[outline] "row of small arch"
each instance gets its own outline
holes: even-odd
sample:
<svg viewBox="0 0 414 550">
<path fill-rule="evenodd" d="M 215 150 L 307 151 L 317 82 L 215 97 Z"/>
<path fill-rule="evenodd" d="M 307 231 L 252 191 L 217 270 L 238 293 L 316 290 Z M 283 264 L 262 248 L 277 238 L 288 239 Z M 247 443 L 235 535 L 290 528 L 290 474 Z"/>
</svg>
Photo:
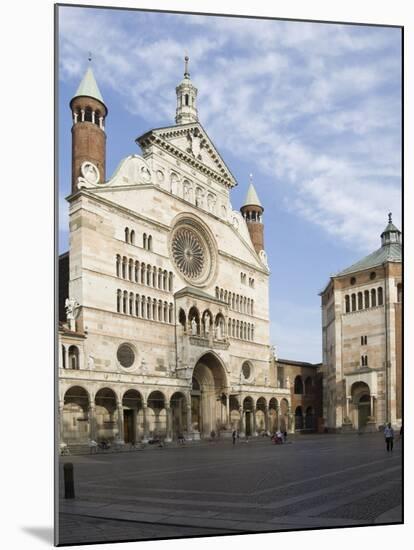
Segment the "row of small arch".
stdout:
<svg viewBox="0 0 414 550">
<path fill-rule="evenodd" d="M 363 292 L 354 293 L 350 295 L 345 295 L 345 312 L 347 313 L 369 308 L 383 305 L 383 288 L 381 287 L 370 289 Z"/>
<path fill-rule="evenodd" d="M 78 122 L 91 122 L 97 125 L 103 129 L 103 123 L 104 117 L 102 113 L 98 110 L 94 110 L 89 106 L 84 109 L 79 108 L 73 111 L 73 121 L 75 125 Z"/>
<path fill-rule="evenodd" d="M 76 402 L 80 405 L 88 406 L 92 401 L 96 404 L 102 404 L 107 407 L 128 406 L 140 408 L 145 405 L 154 409 L 161 410 L 167 406 L 171 407 L 183 401 L 190 407 L 190 396 L 179 390 L 174 392 L 169 395 L 160 390 L 151 391 L 146 398 L 138 389 L 128 389 L 123 392 L 122 395 L 118 395 L 115 390 L 107 386 L 100 387 L 92 397 L 89 391 L 82 386 L 74 385 L 66 390 L 63 397 L 63 405 L 72 402 Z M 290 406 L 287 398 L 282 398 L 279 403 L 277 399 L 273 397 L 268 400 L 263 396 L 256 398 L 249 396 L 244 397 L 240 406 L 240 399 L 235 396 L 230 396 L 230 410 L 261 410 L 267 408 L 276 410 L 280 410 L 282 414 L 287 414 L 290 410 Z M 224 404 L 227 400 L 227 397 L 223 394 L 220 399 Z"/>
<path fill-rule="evenodd" d="M 128 280 L 163 290 L 172 292 L 173 288 L 173 273 L 155 266 L 134 260 L 125 256 L 121 257 L 118 253 L 116 256 L 116 276 Z"/>
<path fill-rule="evenodd" d="M 253 315 L 254 311 L 254 300 L 227 290 L 222 289 L 217 286 L 215 289 L 215 294 L 216 298 L 221 300 L 227 303 L 232 310 Z"/>
<path fill-rule="evenodd" d="M 183 326 L 184 332 L 190 331 L 194 335 L 205 337 L 209 335 L 211 328 L 215 328 L 216 332 L 215 336 L 219 338 L 232 337 L 252 341 L 254 340 L 254 324 L 229 318 L 227 322 L 227 333 L 225 319 L 221 311 L 214 316 L 208 308 L 201 314 L 196 306 L 192 306 L 187 313 L 180 307 L 178 319 L 179 323 Z"/>
<path fill-rule="evenodd" d="M 135 230 L 128 228 L 130 227 L 125 227 L 124 234 L 125 232 L 125 242 L 129 244 L 135 245 Z M 143 248 L 147 250 L 152 251 L 152 235 L 145 233 L 143 233 L 142 244 Z"/>
<path fill-rule="evenodd" d="M 173 304 L 171 303 L 146 296 L 139 295 L 125 290 L 117 289 L 116 304 L 117 312 L 132 315 L 140 318 L 173 324 Z"/>
<path fill-rule="evenodd" d="M 314 385 L 314 384 L 313 380 L 311 376 L 306 377 L 305 381 L 304 382 L 301 375 L 297 375 L 295 378 L 294 383 L 294 393 L 297 394 L 309 394 L 313 393 Z"/>
</svg>

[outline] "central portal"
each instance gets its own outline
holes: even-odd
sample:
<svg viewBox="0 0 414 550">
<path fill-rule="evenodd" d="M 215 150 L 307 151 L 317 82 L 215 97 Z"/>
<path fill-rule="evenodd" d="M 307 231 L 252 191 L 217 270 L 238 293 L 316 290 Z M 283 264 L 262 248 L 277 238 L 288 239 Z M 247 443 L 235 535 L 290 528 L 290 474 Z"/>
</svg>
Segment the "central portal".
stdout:
<svg viewBox="0 0 414 550">
<path fill-rule="evenodd" d="M 219 358 L 213 352 L 208 352 L 199 359 L 194 367 L 192 387 L 192 402 L 191 406 L 192 418 L 192 428 L 195 433 L 199 433 L 203 437 L 209 437 L 213 431 L 217 434 L 223 429 L 227 427 L 228 422 L 225 403 L 223 403 L 222 396 L 227 387 L 227 381 L 224 368 Z"/>
</svg>

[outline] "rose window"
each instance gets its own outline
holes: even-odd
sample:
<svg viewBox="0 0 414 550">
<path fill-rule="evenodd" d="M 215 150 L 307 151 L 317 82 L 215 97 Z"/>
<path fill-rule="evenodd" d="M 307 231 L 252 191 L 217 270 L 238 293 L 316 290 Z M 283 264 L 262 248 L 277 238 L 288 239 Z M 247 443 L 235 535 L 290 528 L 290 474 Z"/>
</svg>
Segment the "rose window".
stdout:
<svg viewBox="0 0 414 550">
<path fill-rule="evenodd" d="M 214 274 L 216 262 L 213 242 L 209 236 L 207 231 L 197 221 L 187 218 L 176 225 L 171 234 L 170 241 L 170 251 L 171 257 L 176 267 L 183 277 L 191 284 L 197 286 L 205 286 L 211 279 Z"/>
<path fill-rule="evenodd" d="M 202 243 L 194 232 L 186 228 L 181 228 L 175 235 L 172 244 L 172 248 L 174 260 L 177 266 L 186 277 L 193 278 L 197 278 L 202 274 L 205 263 L 205 254 L 204 247 Z"/>
</svg>

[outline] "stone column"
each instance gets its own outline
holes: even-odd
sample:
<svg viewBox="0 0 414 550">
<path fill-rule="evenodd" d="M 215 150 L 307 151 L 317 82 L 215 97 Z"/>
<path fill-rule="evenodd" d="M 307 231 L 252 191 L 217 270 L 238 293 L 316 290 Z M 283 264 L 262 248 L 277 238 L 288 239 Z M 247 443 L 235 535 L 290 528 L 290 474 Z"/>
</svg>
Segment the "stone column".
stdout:
<svg viewBox="0 0 414 550">
<path fill-rule="evenodd" d="M 59 422 L 59 443 L 64 443 L 63 435 L 64 433 L 64 420 L 63 415 L 64 411 L 63 406 L 64 408 L 64 403 L 63 401 L 59 401 L 59 407 L 58 412 L 59 418 L 58 416 Z"/>
<path fill-rule="evenodd" d="M 81 109 L 81 122 L 84 122 L 85 120 L 85 110 L 83 109 Z"/>
<path fill-rule="evenodd" d="M 147 443 L 149 439 L 148 431 L 147 414 L 147 405 L 145 401 L 143 404 L 143 419 L 144 431 L 144 435 L 142 441 L 143 443 Z"/>
<path fill-rule="evenodd" d="M 96 441 L 97 434 L 96 431 L 95 407 L 95 403 L 90 403 L 89 406 L 88 412 L 89 434 L 89 439 L 92 441 Z"/>
<path fill-rule="evenodd" d="M 293 417 L 290 406 L 289 407 L 287 412 L 288 420 L 288 432 L 291 433 L 295 433 L 295 427 Z"/>
<path fill-rule="evenodd" d="M 252 412 L 252 436 L 257 436 L 256 425 L 256 408 L 254 405 Z"/>
<path fill-rule="evenodd" d="M 239 408 L 240 416 L 240 427 L 239 432 L 241 437 L 244 437 L 245 435 L 245 431 L 244 414 L 243 407 L 241 407 Z"/>
<path fill-rule="evenodd" d="M 227 394 L 226 397 L 226 413 L 227 417 L 226 428 L 227 429 L 229 430 L 231 427 L 230 406 L 230 394 Z"/>
<path fill-rule="evenodd" d="M 166 422 L 167 420 L 166 432 L 166 436 L 165 441 L 167 442 L 171 442 L 172 440 L 172 411 L 171 407 L 166 407 L 166 411 L 167 417 Z"/>
<path fill-rule="evenodd" d="M 280 407 L 277 405 L 275 409 L 276 413 L 276 431 L 280 431 Z"/>
<path fill-rule="evenodd" d="M 375 418 L 374 409 L 374 397 L 375 396 L 371 395 L 371 405 L 370 416 L 373 418 Z"/>
<path fill-rule="evenodd" d="M 348 397 L 346 397 L 346 415 L 349 419 L 349 402 L 350 398 Z"/>
<path fill-rule="evenodd" d="M 121 403 L 118 403 L 117 408 L 118 416 L 117 420 L 118 428 L 118 441 L 124 443 L 124 426 L 123 411 L 123 407 Z"/>
<path fill-rule="evenodd" d="M 95 123 L 95 111 L 92 111 L 92 123 Z"/>
<path fill-rule="evenodd" d="M 192 438 L 192 420 L 191 401 L 191 396 L 190 399 L 190 405 L 187 399 L 187 439 L 191 440 Z"/>
<path fill-rule="evenodd" d="M 58 351 L 58 368 L 63 368 L 63 359 L 62 344 L 60 343 L 57 345 L 59 346 Z"/>
<path fill-rule="evenodd" d="M 72 366 L 69 365 L 69 347 L 67 346 L 64 347 L 65 362 L 64 362 L 66 369 L 68 369 Z"/>
<path fill-rule="evenodd" d="M 269 423 L 270 425 L 269 418 L 269 410 L 267 406 L 266 405 L 264 409 L 265 425 L 265 433 L 268 434 L 269 434 Z"/>
</svg>

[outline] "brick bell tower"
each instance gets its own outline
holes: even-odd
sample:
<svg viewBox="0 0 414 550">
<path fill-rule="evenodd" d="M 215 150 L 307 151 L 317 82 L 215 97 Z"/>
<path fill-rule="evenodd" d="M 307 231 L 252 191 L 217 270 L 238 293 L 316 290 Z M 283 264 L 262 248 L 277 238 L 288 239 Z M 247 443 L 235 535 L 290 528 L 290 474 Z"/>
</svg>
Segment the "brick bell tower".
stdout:
<svg viewBox="0 0 414 550">
<path fill-rule="evenodd" d="M 105 127 L 104 123 L 108 111 L 96 82 L 91 66 L 89 66 L 70 104 L 73 122 L 72 131 L 72 194 L 78 190 L 78 176 L 90 178 L 95 183 L 103 183 L 105 179 L 106 141 Z M 95 166 L 97 170 L 90 166 L 83 164 L 87 162 Z"/>
<path fill-rule="evenodd" d="M 252 243 L 257 253 L 264 249 L 264 234 L 263 215 L 264 209 L 261 204 L 256 191 L 252 182 L 252 175 L 250 175 L 250 181 L 245 201 L 240 210 L 243 216 L 246 221 Z"/>
</svg>

